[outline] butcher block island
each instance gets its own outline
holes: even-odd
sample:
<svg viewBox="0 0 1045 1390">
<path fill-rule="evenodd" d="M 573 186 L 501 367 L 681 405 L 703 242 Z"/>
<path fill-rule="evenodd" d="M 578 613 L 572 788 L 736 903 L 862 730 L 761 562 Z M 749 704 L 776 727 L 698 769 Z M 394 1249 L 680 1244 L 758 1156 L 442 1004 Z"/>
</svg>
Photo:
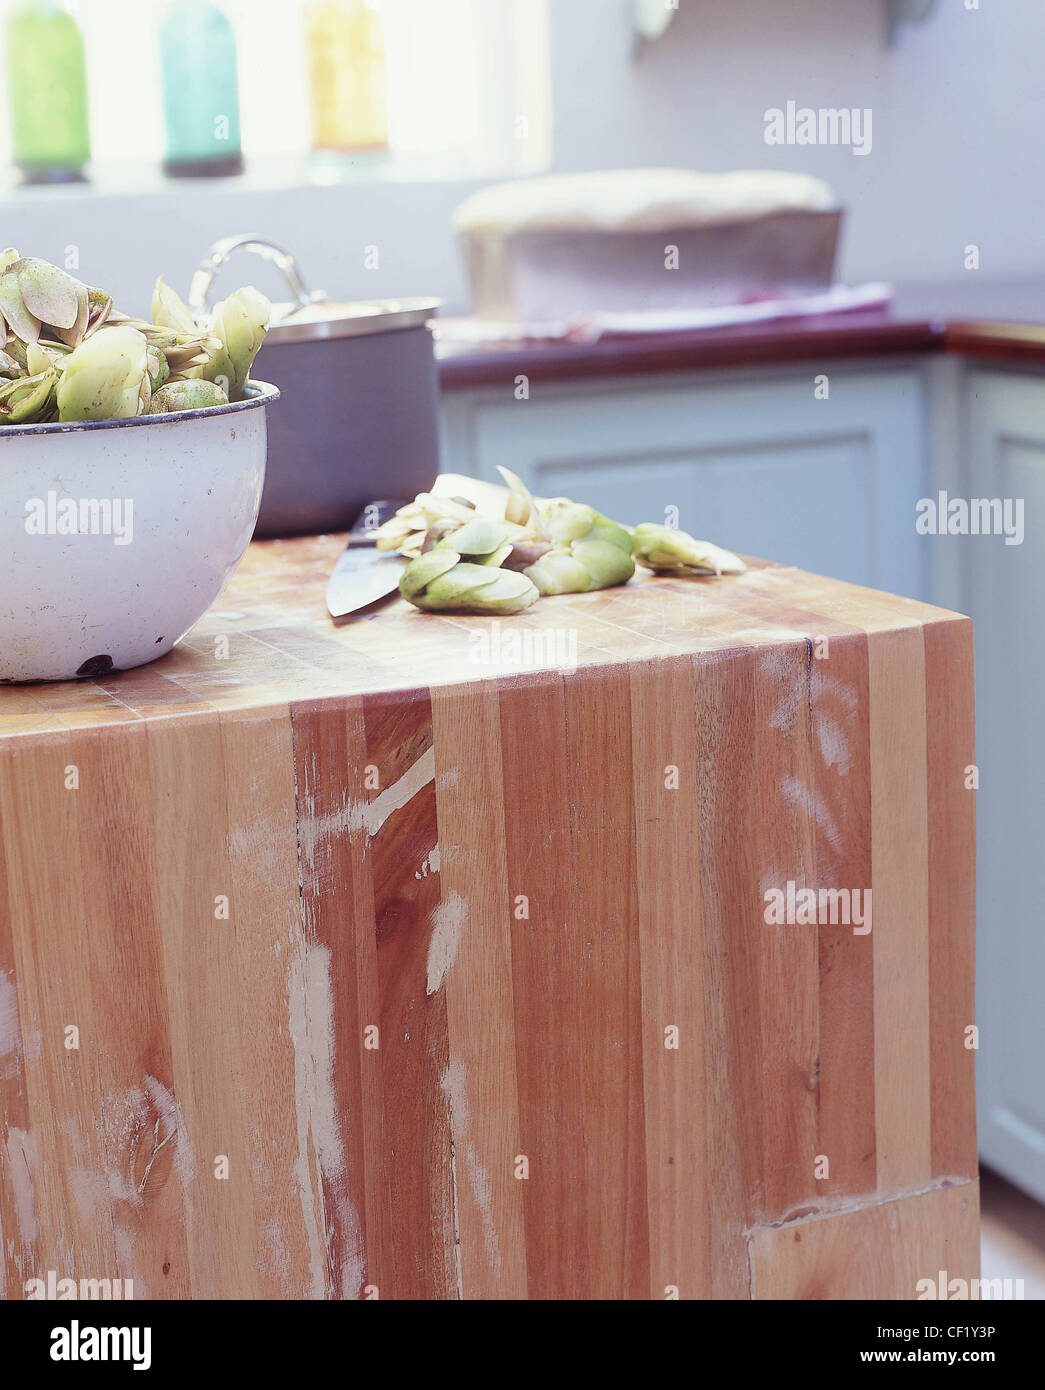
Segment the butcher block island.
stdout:
<svg viewBox="0 0 1045 1390">
<path fill-rule="evenodd" d="M 434 617 L 394 599 L 372 616 L 335 627 L 324 614 L 324 589 L 342 539 L 255 543 L 219 604 L 168 657 L 140 670 L 79 683 L 0 688 L 0 1271 L 7 1299 L 25 1298 L 35 1278 L 132 1280 L 134 1298 L 631 1299 L 915 1299 L 939 1282 L 979 1275 L 974 1090 L 974 748 L 971 623 L 940 609 L 761 562 L 723 579 L 640 577 L 621 589 L 547 600 L 515 618 Z"/>
</svg>

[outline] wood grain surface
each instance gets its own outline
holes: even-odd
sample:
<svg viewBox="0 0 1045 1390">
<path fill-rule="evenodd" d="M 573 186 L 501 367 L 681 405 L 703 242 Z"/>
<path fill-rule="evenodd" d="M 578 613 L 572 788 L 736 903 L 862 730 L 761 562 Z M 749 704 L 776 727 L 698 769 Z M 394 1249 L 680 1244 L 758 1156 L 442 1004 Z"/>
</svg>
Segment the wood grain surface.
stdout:
<svg viewBox="0 0 1045 1390">
<path fill-rule="evenodd" d="M 752 1273 L 755 1298 L 803 1300 L 831 1300 L 841 1297 L 858 1300 L 970 1297 L 955 1281 L 963 1279 L 967 1287 L 976 1276 L 966 1272 L 979 1266 L 979 1220 L 978 1181 L 953 1188 L 939 1188 L 916 1195 L 855 1210 L 811 1218 L 787 1227 L 759 1229 L 752 1243 Z"/>
<path fill-rule="evenodd" d="M 446 391 L 512 386 L 520 373 L 537 383 L 633 377 L 660 373 L 767 367 L 795 362 L 894 357 L 946 353 L 968 358 L 1034 365 L 1045 363 L 1045 327 L 1032 321 L 956 319 L 953 291 L 944 315 L 916 292 L 902 293 L 898 309 L 863 310 L 681 332 L 606 335 L 594 340 L 511 341 L 468 344 L 451 341 L 437 343 L 440 389 Z M 1041 315 L 1041 306 L 1024 293 L 1016 311 L 1029 320 Z"/>
<path fill-rule="evenodd" d="M 639 578 L 621 590 L 546 600 L 516 619 L 421 615 L 395 599 L 369 618 L 333 626 L 322 604 L 339 537 L 255 544 L 216 609 L 167 657 L 145 669 L 78 684 L 0 687 L 0 1291 L 19 1300 L 31 1278 L 133 1279 L 135 1298 L 633 1299 L 915 1297 L 916 1278 L 977 1276 L 973 1057 L 973 793 L 964 773 L 975 762 L 970 623 L 930 607 L 765 563 L 723 580 Z M 837 919 L 769 921 L 767 904 L 791 888 L 873 895 L 870 932 Z"/>
<path fill-rule="evenodd" d="M 498 342 L 477 345 L 437 341 L 440 389 L 444 391 L 510 384 L 520 372 L 536 383 L 730 367 L 744 368 L 800 361 L 863 357 L 887 357 L 944 350 L 945 325 L 926 317 L 895 316 L 887 310 L 872 309 L 688 331 L 607 335 L 594 340 Z"/>
</svg>

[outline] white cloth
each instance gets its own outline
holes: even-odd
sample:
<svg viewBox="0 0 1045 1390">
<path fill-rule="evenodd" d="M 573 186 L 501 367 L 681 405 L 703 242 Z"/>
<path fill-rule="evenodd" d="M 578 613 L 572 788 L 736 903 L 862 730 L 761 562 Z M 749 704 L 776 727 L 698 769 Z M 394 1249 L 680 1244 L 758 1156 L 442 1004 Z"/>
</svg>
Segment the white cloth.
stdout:
<svg viewBox="0 0 1045 1390">
<path fill-rule="evenodd" d="M 891 302 L 894 291 L 889 284 L 875 282 L 853 287 L 837 285 L 822 294 L 725 306 L 641 312 L 601 313 L 573 323 L 499 323 L 468 317 L 434 319 L 437 340 L 454 345 L 509 343 L 523 341 L 597 341 L 604 337 L 698 331 L 778 320 L 883 308 Z"/>
</svg>

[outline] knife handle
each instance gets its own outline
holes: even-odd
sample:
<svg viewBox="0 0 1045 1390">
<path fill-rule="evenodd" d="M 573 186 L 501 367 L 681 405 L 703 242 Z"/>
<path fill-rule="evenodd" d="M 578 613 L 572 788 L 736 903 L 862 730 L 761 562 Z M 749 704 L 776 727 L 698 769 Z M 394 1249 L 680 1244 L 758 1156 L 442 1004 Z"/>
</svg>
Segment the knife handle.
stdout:
<svg viewBox="0 0 1045 1390">
<path fill-rule="evenodd" d="M 404 501 L 386 499 L 369 502 L 357 518 L 349 535 L 349 543 L 355 546 L 375 543 L 374 534 L 378 528 L 388 520 L 402 507 L 406 505 Z"/>
</svg>

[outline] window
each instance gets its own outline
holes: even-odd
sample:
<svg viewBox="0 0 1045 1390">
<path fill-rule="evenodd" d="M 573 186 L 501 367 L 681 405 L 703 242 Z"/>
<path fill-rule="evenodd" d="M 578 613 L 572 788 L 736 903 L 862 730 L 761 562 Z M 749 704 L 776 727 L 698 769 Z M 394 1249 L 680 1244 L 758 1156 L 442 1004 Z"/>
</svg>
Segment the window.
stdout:
<svg viewBox="0 0 1045 1390">
<path fill-rule="evenodd" d="M 385 35 L 389 157 L 367 167 L 378 177 L 455 178 L 486 177 L 538 171 L 550 165 L 551 119 L 548 0 L 367 0 L 381 15 Z M 87 58 L 93 174 L 102 180 L 110 173 L 159 167 L 165 150 L 157 34 L 167 0 L 68 0 L 83 32 Z M 308 0 L 217 0 L 236 29 L 243 151 L 251 171 L 305 169 L 310 140 L 305 14 Z M 11 140 L 5 89 L 0 112 L 0 164 L 11 164 Z M 18 0 L 0 0 L 0 16 L 5 22 Z"/>
</svg>

